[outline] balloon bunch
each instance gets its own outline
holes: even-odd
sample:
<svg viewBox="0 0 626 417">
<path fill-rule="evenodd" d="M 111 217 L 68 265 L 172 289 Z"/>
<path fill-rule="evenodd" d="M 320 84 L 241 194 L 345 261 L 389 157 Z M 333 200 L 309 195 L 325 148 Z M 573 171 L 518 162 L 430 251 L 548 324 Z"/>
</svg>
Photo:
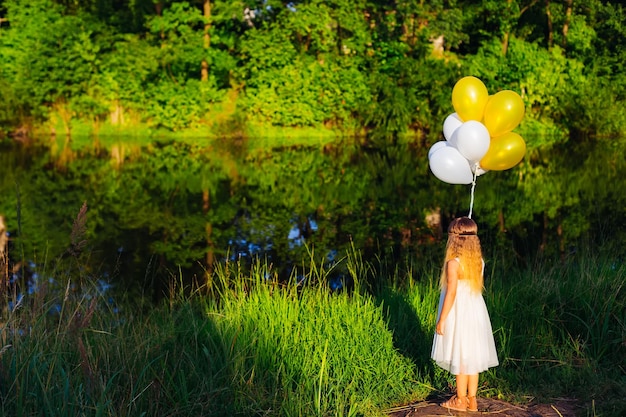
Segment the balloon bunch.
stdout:
<svg viewBox="0 0 626 417">
<path fill-rule="evenodd" d="M 526 151 L 525 141 L 519 134 L 512 132 L 522 120 L 525 110 L 523 101 L 518 94 L 510 90 L 504 90 L 490 96 L 486 87 L 477 77 L 468 76 L 459 80 L 455 85 L 452 92 L 452 103 L 455 111 L 446 118 L 443 125 L 443 133 L 446 140 L 437 142 L 430 148 L 428 155 L 430 169 L 438 179 L 451 184 L 466 184 L 475 183 L 475 178 L 491 170 L 504 170 L 512 168 L 522 160 Z"/>
</svg>

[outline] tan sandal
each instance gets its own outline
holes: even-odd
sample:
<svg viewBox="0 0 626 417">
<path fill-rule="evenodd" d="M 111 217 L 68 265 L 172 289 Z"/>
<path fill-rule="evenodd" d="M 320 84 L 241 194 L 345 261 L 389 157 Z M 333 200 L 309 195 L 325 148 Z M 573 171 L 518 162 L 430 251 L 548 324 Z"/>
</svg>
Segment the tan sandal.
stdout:
<svg viewBox="0 0 626 417">
<path fill-rule="evenodd" d="M 441 403 L 441 407 L 447 408 L 449 410 L 461 411 L 465 412 L 467 409 L 468 400 L 467 397 L 458 397 L 457 395 L 453 395 L 448 401 Z"/>
<path fill-rule="evenodd" d="M 478 410 L 477 400 L 476 396 L 468 396 L 468 400 L 467 411 L 472 412 L 477 412 Z"/>
</svg>

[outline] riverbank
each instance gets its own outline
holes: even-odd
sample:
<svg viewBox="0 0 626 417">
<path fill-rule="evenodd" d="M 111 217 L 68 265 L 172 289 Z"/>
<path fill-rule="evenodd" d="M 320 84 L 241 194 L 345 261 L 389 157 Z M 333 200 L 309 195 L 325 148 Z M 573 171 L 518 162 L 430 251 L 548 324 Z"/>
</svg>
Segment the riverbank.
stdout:
<svg viewBox="0 0 626 417">
<path fill-rule="evenodd" d="M 362 262 L 359 253 L 349 253 L 334 269 L 345 269 L 353 283 L 351 291 L 334 291 L 327 283 L 331 270 L 321 267 L 313 268 L 302 278 L 288 283 L 275 280 L 272 266 L 260 262 L 250 274 L 243 274 L 234 262 L 219 266 L 206 282 L 194 288 L 182 288 L 180 279 L 172 278 L 169 299 L 153 307 L 137 294 L 115 294 L 111 288 L 104 290 L 86 276 L 59 277 L 54 288 L 43 270 L 37 289 L 16 301 L 12 292 L 4 293 L 8 308 L 3 311 L 3 348 L 0 357 L 0 411 L 7 416 L 46 412 L 67 415 L 135 416 L 140 414 L 197 416 L 248 415 L 324 415 L 412 417 L 441 414 L 437 396 L 445 396 L 453 378 L 430 363 L 428 355 L 433 332 L 438 294 L 436 266 L 418 265 L 388 269 Z M 485 294 L 492 319 L 501 365 L 481 375 L 479 408 L 483 414 L 553 417 L 552 410 L 560 416 L 619 416 L 625 411 L 621 339 L 624 327 L 620 314 L 624 311 L 623 268 L 596 259 L 555 268 L 550 265 L 537 265 L 531 271 L 493 271 L 500 279 L 489 282 Z"/>
</svg>

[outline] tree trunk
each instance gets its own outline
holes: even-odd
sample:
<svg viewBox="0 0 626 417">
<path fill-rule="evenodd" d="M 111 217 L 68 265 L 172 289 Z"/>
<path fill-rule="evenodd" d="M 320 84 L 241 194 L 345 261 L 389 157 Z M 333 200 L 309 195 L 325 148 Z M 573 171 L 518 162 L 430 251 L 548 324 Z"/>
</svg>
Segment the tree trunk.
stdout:
<svg viewBox="0 0 626 417">
<path fill-rule="evenodd" d="M 510 35 L 508 31 L 504 33 L 502 40 L 502 55 L 505 56 L 506 56 L 508 49 L 509 41 L 509 37 Z"/>
<path fill-rule="evenodd" d="M 507 19 L 506 27 L 507 26 L 506 30 L 503 34 L 501 44 L 501 48 L 502 56 L 506 56 L 506 55 L 508 51 L 509 41 L 510 37 L 511 25 L 509 21 L 510 19 L 510 15 Z M 510 11 L 510 9 L 512 0 L 507 0 L 507 5 Z M 519 18 L 523 12 L 523 9 L 518 16 L 518 20 L 520 19 Z"/>
<path fill-rule="evenodd" d="M 162 15 L 164 5 L 162 0 L 157 0 L 159 1 L 155 1 L 154 6 L 155 4 L 155 10 L 156 16 L 157 16 L 161 17 Z M 161 30 L 160 35 L 161 39 L 163 40 L 165 36 L 163 30 Z"/>
<path fill-rule="evenodd" d="M 512 28 L 511 22 L 507 23 L 508 28 L 504 33 L 502 39 L 502 55 L 504 56 L 507 54 Z M 515 20 L 519 21 L 522 15 L 536 4 L 538 0 L 533 0 L 529 3 L 521 8 Z M 509 4 L 509 8 L 513 0 L 507 0 L 508 6 Z M 549 0 L 546 0 L 546 4 L 549 4 Z"/>
<path fill-rule="evenodd" d="M 546 13 L 547 23 L 548 35 L 547 33 L 548 39 L 548 48 L 551 49 L 553 45 L 553 28 L 552 17 L 550 9 L 550 2 L 551 1 L 547 0 L 545 1 L 546 7 Z"/>
<path fill-rule="evenodd" d="M 201 82 L 208 82 L 209 66 L 207 56 L 210 46 L 210 35 L 211 21 L 210 23 L 211 15 L 211 5 L 210 0 L 204 0 L 203 9 L 203 15 L 205 19 L 204 34 L 204 56 L 202 60 L 201 67 Z"/>
<path fill-rule="evenodd" d="M 565 20 L 562 31 L 563 37 L 562 42 L 562 46 L 565 50 L 567 43 L 567 36 L 571 19 L 573 4 L 573 0 L 566 0 L 566 13 Z"/>
</svg>

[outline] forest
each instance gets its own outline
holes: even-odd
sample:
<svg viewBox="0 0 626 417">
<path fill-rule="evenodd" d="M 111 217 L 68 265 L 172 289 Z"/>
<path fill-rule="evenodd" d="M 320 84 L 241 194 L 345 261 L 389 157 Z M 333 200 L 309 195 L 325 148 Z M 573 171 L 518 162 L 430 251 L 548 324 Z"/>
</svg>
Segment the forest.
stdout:
<svg viewBox="0 0 626 417">
<path fill-rule="evenodd" d="M 520 129 L 531 150 L 565 141 L 594 146 L 597 140 L 623 135 L 626 118 L 624 108 L 626 85 L 626 14 L 621 1 L 539 0 L 430 1 L 328 0 L 283 1 L 273 0 L 0 0 L 0 134 L 6 137 L 58 134 L 95 136 L 143 131 L 152 134 L 182 134 L 213 137 L 244 137 L 303 130 L 386 141 L 408 136 L 425 146 L 441 134 L 441 121 L 451 112 L 450 91 L 457 79 L 470 74 L 482 79 L 491 93 L 508 88 L 522 95 L 527 112 Z"/>
<path fill-rule="evenodd" d="M 454 377 L 433 366 L 429 357 L 435 326 L 445 228 L 431 228 L 427 216 L 440 214 L 441 224 L 466 213 L 469 187 L 445 184 L 430 174 L 426 153 L 442 136 L 442 125 L 453 110 L 451 92 L 460 78 L 480 78 L 490 93 L 511 89 L 523 100 L 524 117 L 516 131 L 526 140 L 525 157 L 515 167 L 479 177 L 474 207 L 485 257 L 485 293 L 501 365 L 481 375 L 479 411 L 493 413 L 488 404 L 496 402 L 522 410 L 539 403 L 561 415 L 604 417 L 626 414 L 624 284 L 626 248 L 626 196 L 623 185 L 626 162 L 626 14 L 622 1 L 583 0 L 0 0 L 0 226 L 6 226 L 0 238 L 0 415 L 101 416 L 383 416 L 421 401 L 436 401 L 448 395 Z"/>
<path fill-rule="evenodd" d="M 338 213 L 362 213 L 369 232 L 349 233 L 359 247 L 366 247 L 368 236 L 387 236 L 387 227 L 394 231 L 391 244 L 415 225 L 411 240 L 422 252 L 426 214 L 440 206 L 445 220 L 466 207 L 467 194 L 434 180 L 424 163 L 426 150 L 441 138 L 444 119 L 452 112 L 451 93 L 458 80 L 469 75 L 480 78 L 491 93 L 509 89 L 522 97 L 525 114 L 518 129 L 527 144 L 525 159 L 513 169 L 483 176 L 477 189 L 477 213 L 493 241 L 514 247 L 521 260 L 534 253 L 564 256 L 584 240 L 611 245 L 619 255 L 626 238 L 625 226 L 608 223 L 623 212 L 625 198 L 619 190 L 625 152 L 626 14 L 621 2 L 564 0 L 554 1 L 368 1 L 364 0 L 298 1 L 36 0 L 0 0 L 0 135 L 6 144 L 41 142 L 58 159 L 51 165 L 46 156 L 32 156 L 33 163 L 6 150 L 2 190 L 8 197 L 0 207 L 13 229 L 13 241 L 23 234 L 34 247 L 49 246 L 47 233 L 64 236 L 68 206 L 77 211 L 84 200 L 107 203 L 112 213 L 92 209 L 89 233 L 93 241 L 124 231 L 137 235 L 159 236 L 160 243 L 149 251 L 166 255 L 178 265 L 187 265 L 204 256 L 188 249 L 206 252 L 209 266 L 215 250 L 227 251 L 230 231 L 218 239 L 217 224 L 228 230 L 238 225 L 236 212 L 264 200 L 273 210 L 249 209 L 277 225 L 297 213 L 297 217 L 313 216 L 324 230 L 341 230 Z M 129 201 L 158 201 L 160 208 L 137 202 L 134 217 L 128 219 Z M 332 196 L 323 206 L 310 202 L 309 196 Z M 115 231 L 103 232 L 108 219 L 118 219 Z M 143 186 L 127 187 L 141 176 L 131 170 L 146 174 Z M 311 195 L 293 200 L 303 184 Z M 95 162 L 79 162 L 76 146 L 85 159 L 91 153 Z M 197 228 L 189 213 L 211 226 Z M 229 201 L 227 215 L 220 213 L 221 198 Z M 288 150 L 302 144 L 323 149 Z M 280 210 L 272 203 L 279 195 L 285 208 Z M 21 218 L 28 230 L 14 231 Z M 151 143 L 163 138 L 174 147 Z M 42 168 L 26 173 L 28 163 Z M 393 200 L 392 209 L 379 210 Z M 188 199 L 175 210 L 179 198 Z M 38 218 L 36 227 L 26 221 Z M 137 148 L 136 137 L 146 146 Z M 55 239 L 62 248 L 65 239 Z"/>
</svg>

